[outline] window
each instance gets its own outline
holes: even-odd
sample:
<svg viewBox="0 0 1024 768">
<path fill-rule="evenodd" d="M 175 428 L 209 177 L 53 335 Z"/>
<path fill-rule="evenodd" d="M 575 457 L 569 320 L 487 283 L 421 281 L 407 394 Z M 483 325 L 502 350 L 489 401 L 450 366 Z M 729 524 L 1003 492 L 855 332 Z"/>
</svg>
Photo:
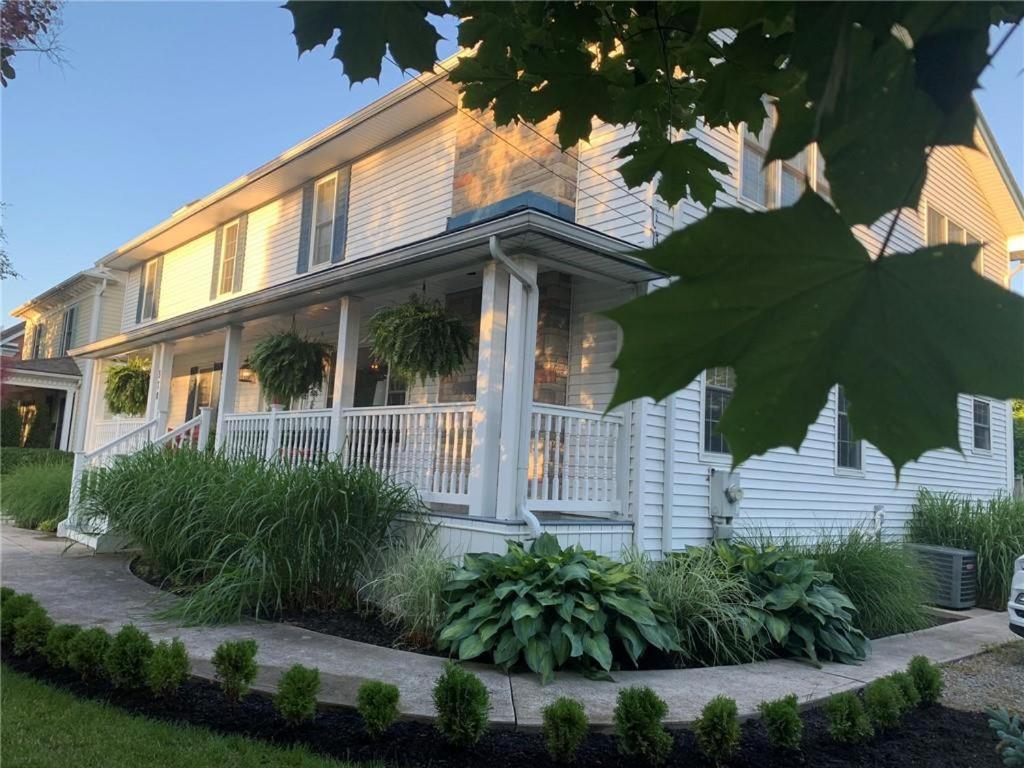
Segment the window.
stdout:
<svg viewBox="0 0 1024 768">
<path fill-rule="evenodd" d="M 837 386 L 836 422 L 837 464 L 839 468 L 862 470 L 862 445 L 860 441 L 853 438 L 848 415 L 849 406 L 843 386 Z"/>
<path fill-rule="evenodd" d="M 979 239 L 960 225 L 929 205 L 926 224 L 926 241 L 929 246 L 950 243 L 983 245 Z M 979 247 L 978 254 L 974 263 L 974 268 L 979 274 L 983 274 L 983 248 Z"/>
<path fill-rule="evenodd" d="M 75 323 L 77 315 L 77 304 L 68 308 L 64 313 L 62 329 L 62 335 L 60 343 L 58 356 L 62 357 L 67 355 L 68 351 L 72 348 L 75 330 Z"/>
<path fill-rule="evenodd" d="M 391 378 L 387 365 L 374 360 L 369 347 L 360 347 L 358 351 L 353 406 L 358 407 L 393 405 L 404 405 L 406 400 L 406 384 L 398 377 Z"/>
<path fill-rule="evenodd" d="M 711 453 L 727 454 L 729 450 L 725 437 L 717 431 L 722 415 L 735 387 L 735 374 L 733 369 L 725 367 L 708 369 L 705 374 L 704 411 L 703 417 L 704 433 L 704 451 Z"/>
<path fill-rule="evenodd" d="M 975 450 L 982 450 L 987 451 L 991 449 L 991 411 L 990 404 L 986 401 L 978 399 L 974 399 L 973 404 L 973 442 Z"/>
<path fill-rule="evenodd" d="M 337 173 L 318 182 L 315 188 L 313 218 L 313 231 L 311 241 L 311 265 L 318 266 L 329 263 L 331 259 L 337 186 Z"/>
<path fill-rule="evenodd" d="M 152 259 L 144 265 L 142 277 L 141 304 L 139 317 L 141 321 L 151 320 L 155 318 L 157 309 L 156 304 L 156 286 L 158 274 L 159 259 Z"/>
<path fill-rule="evenodd" d="M 774 110 L 770 110 L 771 114 L 766 118 L 760 134 L 753 134 L 744 127 L 743 131 L 742 166 L 742 196 L 765 207 L 771 207 L 775 197 L 772 181 L 774 164 L 766 167 L 764 163 L 772 134 L 774 115 Z"/>
<path fill-rule="evenodd" d="M 46 328 L 44 323 L 38 323 L 35 327 L 31 355 L 31 359 L 40 359 L 43 354 L 43 341 L 45 337 Z"/>
<path fill-rule="evenodd" d="M 798 200 L 810 182 L 825 199 L 830 199 L 830 188 L 824 174 L 824 163 L 816 148 L 808 147 L 790 159 L 773 162 L 765 167 L 764 163 L 777 120 L 777 113 L 773 105 L 767 104 L 768 116 L 759 134 L 753 134 L 744 127 L 742 131 L 742 144 L 740 196 L 767 209 L 792 205 Z"/>
<path fill-rule="evenodd" d="M 234 222 L 224 227 L 221 244 L 221 252 L 220 256 L 221 268 L 219 282 L 218 294 L 232 293 L 234 286 L 234 278 L 237 255 L 239 226 L 239 222 Z"/>
</svg>

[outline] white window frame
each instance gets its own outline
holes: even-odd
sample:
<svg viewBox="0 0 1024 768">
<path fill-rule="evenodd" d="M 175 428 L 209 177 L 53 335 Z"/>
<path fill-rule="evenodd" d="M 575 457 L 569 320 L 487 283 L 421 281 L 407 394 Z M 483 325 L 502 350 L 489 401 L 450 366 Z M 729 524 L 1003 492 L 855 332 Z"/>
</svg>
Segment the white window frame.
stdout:
<svg viewBox="0 0 1024 768">
<path fill-rule="evenodd" d="M 942 231 L 938 244 L 949 244 L 949 226 L 952 219 L 938 206 L 934 206 L 927 200 L 922 207 L 923 215 L 922 230 L 924 234 L 923 241 L 927 248 L 930 241 L 930 221 L 932 214 L 942 217 Z M 985 276 L 985 251 L 984 242 L 970 229 L 956 220 L 952 220 L 953 225 L 960 229 L 963 233 L 963 237 L 958 244 L 969 244 L 978 243 L 979 249 L 974 264 L 975 271 L 981 276 Z"/>
<path fill-rule="evenodd" d="M 775 210 L 782 207 L 781 202 L 782 164 L 787 161 L 781 160 L 772 161 L 765 170 L 768 176 L 771 200 L 767 206 L 743 195 L 743 183 L 744 153 L 746 148 L 748 129 L 745 123 L 740 125 L 737 135 L 737 180 L 736 197 L 744 206 L 757 211 Z M 803 150 L 806 154 L 805 184 L 818 192 L 818 166 L 820 155 L 817 145 L 809 145 Z M 771 121 L 774 130 L 777 126 L 777 112 L 773 106 L 769 106 L 766 121 Z M 831 203 L 831 189 L 828 194 L 822 196 Z"/>
<path fill-rule="evenodd" d="M 706 421 L 705 417 L 707 405 L 707 373 L 705 369 L 701 374 L 698 380 L 699 384 L 699 409 L 698 420 L 699 424 L 698 435 L 698 458 L 701 462 L 718 466 L 731 467 L 732 459 L 731 452 L 718 452 L 706 450 Z"/>
<path fill-rule="evenodd" d="M 236 219 L 223 226 L 221 238 L 221 251 L 218 255 L 219 261 L 218 290 L 217 297 L 235 293 L 234 286 L 234 274 L 237 262 L 240 230 L 240 220 Z M 226 262 L 224 256 L 228 240 L 227 235 L 231 228 L 235 228 L 234 253 L 231 260 L 231 271 L 225 275 L 225 266 Z M 224 290 L 224 284 L 226 275 L 228 280 L 228 288 Z"/>
<path fill-rule="evenodd" d="M 971 430 L 970 431 L 970 445 L 972 453 L 983 455 L 991 455 L 992 451 L 993 437 L 993 402 L 987 398 L 979 397 L 971 397 L 969 410 Z M 988 447 L 978 447 L 976 443 L 976 433 L 978 425 L 975 415 L 975 408 L 978 403 L 986 405 L 987 411 Z"/>
<path fill-rule="evenodd" d="M 59 342 L 58 355 L 60 358 L 66 356 L 73 343 L 75 328 L 77 322 L 78 304 L 73 304 L 64 311 L 63 317 L 61 338 Z"/>
<path fill-rule="evenodd" d="M 336 223 L 336 213 L 339 175 L 336 171 L 317 180 L 314 184 L 312 214 L 310 224 L 310 237 L 308 259 L 310 271 L 329 267 L 332 263 L 330 253 L 333 248 L 334 230 Z M 331 206 L 330 217 L 330 227 L 328 241 L 331 245 L 328 258 L 324 262 L 316 263 L 315 259 L 317 242 L 317 219 L 320 187 L 333 181 L 335 185 L 335 191 Z"/>
<path fill-rule="evenodd" d="M 832 389 L 834 421 L 834 440 L 833 461 L 835 474 L 842 476 L 863 477 L 865 473 L 864 467 L 865 461 L 865 443 L 863 439 L 858 439 L 860 463 L 860 468 L 846 466 L 839 464 L 839 444 L 840 440 L 839 429 L 840 414 L 839 405 L 839 394 L 840 386 L 838 385 Z"/>
<path fill-rule="evenodd" d="M 142 267 L 140 277 L 141 285 L 140 300 L 142 305 L 139 312 L 140 323 L 155 320 L 157 313 L 156 281 L 159 269 L 159 257 L 148 260 Z M 147 295 L 152 292 L 152 301 L 147 314 Z"/>
</svg>

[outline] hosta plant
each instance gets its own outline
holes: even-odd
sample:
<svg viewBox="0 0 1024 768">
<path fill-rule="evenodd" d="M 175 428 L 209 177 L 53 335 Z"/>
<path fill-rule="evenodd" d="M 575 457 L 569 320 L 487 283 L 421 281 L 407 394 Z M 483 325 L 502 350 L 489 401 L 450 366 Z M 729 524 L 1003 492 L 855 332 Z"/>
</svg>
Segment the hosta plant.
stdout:
<svg viewBox="0 0 1024 768">
<path fill-rule="evenodd" d="M 508 669 L 523 661 L 547 683 L 556 669 L 571 665 L 593 676 L 607 676 L 613 665 L 615 651 L 620 648 L 634 665 L 651 645 L 664 652 L 677 650 L 674 629 L 665 609 L 653 600 L 633 568 L 577 546 L 563 550 L 551 534 L 542 534 L 528 550 L 520 542 L 509 541 L 507 554 L 469 554 L 446 588 L 450 603 L 446 624 L 439 633 L 439 647 L 464 660 L 490 654 L 496 664 Z"/>
<path fill-rule="evenodd" d="M 144 358 L 131 358 L 124 362 L 112 365 L 107 373 L 104 396 L 107 405 L 112 413 L 134 416 L 141 416 L 146 410 L 148 395 L 150 372 L 150 361 Z"/>
<path fill-rule="evenodd" d="M 429 378 L 449 376 L 459 371 L 472 352 L 473 342 L 470 330 L 459 316 L 448 312 L 439 301 L 422 298 L 413 294 L 406 303 L 380 308 L 370 319 L 370 332 L 373 356 L 388 365 L 392 374 L 409 381 L 419 378 L 425 381 Z"/>
<path fill-rule="evenodd" d="M 806 658 L 817 665 L 822 660 L 851 664 L 864 659 L 869 651 L 869 640 L 854 625 L 855 607 L 845 594 L 831 584 L 832 575 L 815 569 L 815 561 L 795 552 L 769 547 L 762 551 L 745 544 L 719 545 L 719 555 L 730 567 L 743 570 L 750 583 L 756 599 L 744 609 L 746 614 L 745 630 L 748 636 L 757 636 L 786 655 Z"/>
</svg>

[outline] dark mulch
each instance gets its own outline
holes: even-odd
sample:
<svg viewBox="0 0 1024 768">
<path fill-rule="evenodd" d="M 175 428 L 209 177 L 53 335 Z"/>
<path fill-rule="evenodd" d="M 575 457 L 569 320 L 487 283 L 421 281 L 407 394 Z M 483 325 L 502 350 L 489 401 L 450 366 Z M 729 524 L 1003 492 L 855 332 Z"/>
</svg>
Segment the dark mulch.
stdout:
<svg viewBox="0 0 1024 768">
<path fill-rule="evenodd" d="M 404 722 L 394 725 L 379 743 L 366 738 L 358 716 L 338 710 L 322 710 L 311 724 L 295 728 L 286 727 L 275 713 L 269 696 L 253 693 L 236 706 L 227 705 L 218 687 L 206 681 L 190 680 L 176 696 L 155 700 L 145 693 L 113 690 L 105 683 L 86 684 L 68 671 L 53 671 L 39 658 L 16 658 L 5 652 L 2 658 L 12 668 L 69 690 L 80 696 L 108 702 L 131 712 L 158 719 L 204 726 L 224 734 L 240 734 L 282 745 L 301 743 L 324 755 L 355 761 L 383 760 L 395 766 L 435 766 L 457 768 L 543 768 L 551 765 L 540 734 L 499 731 L 490 732 L 471 750 L 451 750 L 430 724 Z M 788 768 L 796 765 L 811 768 L 999 768 L 1000 762 L 994 753 L 995 742 L 984 715 L 934 706 L 907 715 L 898 730 L 878 736 L 870 744 L 851 748 L 834 744 L 827 736 L 823 714 L 815 710 L 805 713 L 804 751 L 798 755 L 781 753 L 769 747 L 759 721 L 744 724 L 740 753 L 726 765 L 736 768 Z M 576 765 L 591 767 L 634 765 L 635 761 L 618 754 L 613 736 L 593 733 L 579 751 Z M 675 733 L 675 746 L 669 766 L 708 766 L 688 730 Z"/>
</svg>

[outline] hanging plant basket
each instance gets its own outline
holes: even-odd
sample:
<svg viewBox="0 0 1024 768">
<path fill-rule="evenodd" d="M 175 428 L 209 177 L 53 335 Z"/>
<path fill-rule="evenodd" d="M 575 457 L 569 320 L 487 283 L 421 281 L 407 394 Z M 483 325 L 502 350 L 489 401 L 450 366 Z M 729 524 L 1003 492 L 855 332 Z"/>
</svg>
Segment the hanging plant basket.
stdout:
<svg viewBox="0 0 1024 768">
<path fill-rule="evenodd" d="M 125 362 L 113 365 L 108 371 L 104 394 L 106 405 L 112 413 L 134 416 L 144 415 L 147 404 L 151 362 L 143 358 L 131 358 Z"/>
<path fill-rule="evenodd" d="M 461 318 L 446 311 L 441 302 L 412 295 L 406 303 L 379 309 L 370 320 L 370 332 L 373 356 L 388 365 L 392 374 L 410 382 L 417 378 L 425 382 L 428 378 L 449 376 L 461 370 L 473 347 L 471 332 Z"/>
<path fill-rule="evenodd" d="M 318 394 L 323 383 L 326 369 L 331 357 L 331 347 L 327 344 L 301 336 L 293 329 L 273 334 L 262 339 L 254 348 L 248 359 L 248 363 L 256 375 L 264 395 L 275 403 L 288 404 L 295 400 Z"/>
</svg>

